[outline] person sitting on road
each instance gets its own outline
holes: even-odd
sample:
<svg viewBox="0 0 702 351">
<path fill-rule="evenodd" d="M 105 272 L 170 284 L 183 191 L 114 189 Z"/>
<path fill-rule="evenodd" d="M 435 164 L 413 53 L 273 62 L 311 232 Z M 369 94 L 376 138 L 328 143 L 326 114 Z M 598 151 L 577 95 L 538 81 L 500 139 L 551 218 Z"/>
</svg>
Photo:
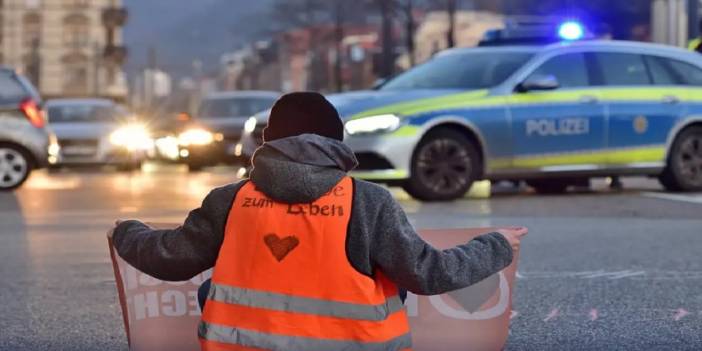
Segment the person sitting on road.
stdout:
<svg viewBox="0 0 702 351">
<path fill-rule="evenodd" d="M 184 281 L 214 266 L 212 279 L 198 332 L 203 350 L 230 350 L 248 348 L 271 350 L 402 350 L 411 347 L 410 331 L 405 310 L 398 296 L 398 285 L 416 294 L 435 295 L 467 287 L 496 273 L 510 264 L 525 229 L 515 228 L 483 235 L 465 244 L 446 250 L 435 249 L 417 234 L 400 206 L 384 187 L 349 177 L 348 173 L 358 165 L 354 153 L 343 143 L 344 127 L 336 109 L 319 93 L 303 92 L 284 95 L 273 106 L 264 135 L 264 143 L 254 154 L 251 178 L 215 189 L 207 195 L 201 206 L 190 213 L 182 226 L 172 230 L 156 230 L 136 220 L 119 222 L 112 232 L 114 246 L 121 257 L 141 271 L 161 280 Z"/>
</svg>

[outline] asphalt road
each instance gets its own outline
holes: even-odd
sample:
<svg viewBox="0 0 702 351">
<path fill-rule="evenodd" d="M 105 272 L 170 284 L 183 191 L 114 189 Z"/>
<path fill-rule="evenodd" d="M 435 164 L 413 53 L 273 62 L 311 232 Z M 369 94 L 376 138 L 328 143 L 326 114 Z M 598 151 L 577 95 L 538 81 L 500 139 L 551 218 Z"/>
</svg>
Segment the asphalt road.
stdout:
<svg viewBox="0 0 702 351">
<path fill-rule="evenodd" d="M 525 190 L 499 190 L 489 199 L 473 199 L 444 204 L 423 204 L 409 199 L 399 190 L 397 195 L 417 228 L 523 225 L 531 229 L 522 249 L 508 350 L 702 350 L 702 194 L 674 195 L 663 193 L 654 180 L 625 179 L 625 191 L 611 191 L 601 182 L 595 183 L 593 191 L 582 191 L 561 196 L 540 196 Z M 147 167 L 146 172 L 133 175 L 111 172 L 86 171 L 54 174 L 39 172 L 18 192 L 0 194 L 0 350 L 127 350 L 104 233 L 116 218 L 139 218 L 154 222 L 180 222 L 191 208 L 196 207 L 211 187 L 233 181 L 232 171 L 223 169 L 190 175 L 177 168 Z"/>
</svg>

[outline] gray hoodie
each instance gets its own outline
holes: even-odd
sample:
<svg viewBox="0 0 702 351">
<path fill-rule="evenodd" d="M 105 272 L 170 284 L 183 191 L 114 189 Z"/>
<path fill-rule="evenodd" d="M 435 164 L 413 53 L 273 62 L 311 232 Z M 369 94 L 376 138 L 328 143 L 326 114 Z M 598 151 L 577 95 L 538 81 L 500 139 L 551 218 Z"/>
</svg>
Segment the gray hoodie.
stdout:
<svg viewBox="0 0 702 351">
<path fill-rule="evenodd" d="M 374 184 L 354 179 L 352 212 L 347 234 L 346 251 L 349 262 L 358 272 L 370 276 L 378 269 L 399 286 L 417 294 L 432 295 L 460 289 L 479 282 L 509 265 L 512 260 L 512 250 L 507 240 L 499 232 L 483 235 L 465 244 L 446 250 L 437 250 L 420 238 L 408 220 L 403 210 L 386 189 Z M 114 231 L 114 244 L 121 257 L 138 269 L 161 280 L 179 281 L 186 280 L 214 266 L 223 240 L 226 221 L 234 199 L 245 180 L 212 190 L 204 200 L 201 207 L 190 212 L 183 225 L 173 230 L 155 230 L 140 222 L 132 220 L 121 223 Z M 265 143 L 254 155 L 251 180 L 257 188 L 275 201 L 286 203 L 310 203 L 325 194 L 345 176 L 357 163 L 352 151 L 342 142 L 314 135 L 306 134 Z"/>
</svg>

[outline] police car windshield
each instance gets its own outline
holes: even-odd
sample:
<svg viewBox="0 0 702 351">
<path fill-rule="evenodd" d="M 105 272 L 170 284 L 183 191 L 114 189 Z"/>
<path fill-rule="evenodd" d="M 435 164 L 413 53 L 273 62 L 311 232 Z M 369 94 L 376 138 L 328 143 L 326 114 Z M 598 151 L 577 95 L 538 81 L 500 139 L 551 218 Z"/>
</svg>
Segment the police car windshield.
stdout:
<svg viewBox="0 0 702 351">
<path fill-rule="evenodd" d="M 439 89 L 481 89 L 493 87 L 501 83 L 510 76 L 533 56 L 532 52 L 514 51 L 490 52 L 463 52 L 441 55 L 396 77 L 379 88 L 379 90 Z"/>
</svg>

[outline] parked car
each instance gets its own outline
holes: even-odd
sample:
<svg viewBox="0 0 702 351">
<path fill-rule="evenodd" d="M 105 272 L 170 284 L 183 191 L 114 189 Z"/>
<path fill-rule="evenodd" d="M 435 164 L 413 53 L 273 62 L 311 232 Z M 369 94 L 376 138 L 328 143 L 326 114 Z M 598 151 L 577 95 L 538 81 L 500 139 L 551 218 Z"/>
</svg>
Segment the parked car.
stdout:
<svg viewBox="0 0 702 351">
<path fill-rule="evenodd" d="M 375 90 L 346 93 L 328 96 L 345 120 L 346 142 L 355 152 L 360 164 L 354 175 L 369 180 L 400 185 L 414 197 L 424 200 L 449 200 L 462 197 L 476 180 L 524 180 L 539 192 L 550 193 L 565 192 L 570 185 L 582 184 L 592 177 L 635 175 L 658 177 L 665 188 L 672 191 L 702 191 L 702 55 L 669 46 L 621 41 L 574 41 L 542 46 L 509 45 L 492 47 L 452 49 L 440 53 L 430 60 L 388 81 Z M 243 153 L 253 150 L 265 122 L 265 114 L 252 118 L 240 147 Z"/>
<path fill-rule="evenodd" d="M 114 165 L 124 170 L 134 170 L 140 168 L 153 144 L 148 128 L 125 108 L 107 99 L 55 99 L 47 101 L 46 106 L 49 121 L 58 138 L 61 149 L 62 160 L 59 165 Z"/>
<path fill-rule="evenodd" d="M 281 94 L 277 92 L 257 91 L 231 91 L 210 94 L 203 99 L 196 115 L 191 120 L 187 127 L 179 134 L 180 152 L 181 157 L 191 170 L 198 170 L 204 167 L 222 163 L 234 163 L 240 159 L 235 156 L 235 147 L 240 138 L 244 124 L 250 116 L 260 111 L 269 109 Z"/>
<path fill-rule="evenodd" d="M 37 91 L 25 77 L 8 68 L 0 68 L 0 191 L 5 191 L 17 188 L 26 181 L 32 170 L 45 167 L 50 163 L 58 162 L 59 148 L 55 138 L 47 127 L 42 110 L 42 101 Z"/>
</svg>

